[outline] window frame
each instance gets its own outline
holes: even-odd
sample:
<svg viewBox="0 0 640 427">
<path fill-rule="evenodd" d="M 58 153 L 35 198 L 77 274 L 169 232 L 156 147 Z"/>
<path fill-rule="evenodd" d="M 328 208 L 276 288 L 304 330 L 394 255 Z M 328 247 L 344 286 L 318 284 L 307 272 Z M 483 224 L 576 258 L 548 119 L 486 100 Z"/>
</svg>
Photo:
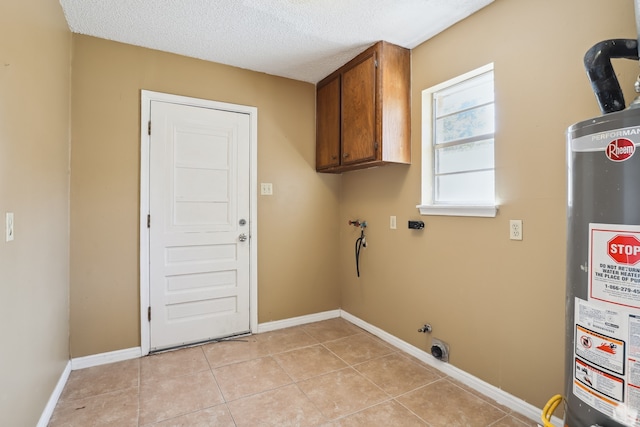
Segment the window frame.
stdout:
<svg viewBox="0 0 640 427">
<path fill-rule="evenodd" d="M 483 217 L 495 217 L 498 211 L 497 194 L 495 186 L 495 164 L 493 169 L 494 173 L 494 204 L 438 203 L 434 203 L 435 157 L 433 109 L 433 94 L 489 72 L 494 72 L 494 64 L 491 63 L 431 87 L 422 91 L 422 133 L 421 145 L 422 149 L 421 198 L 421 204 L 416 206 L 422 215 L 464 216 Z M 495 155 L 495 137 L 496 133 L 495 128 L 493 133 L 494 141 L 494 157 Z M 495 73 L 493 79 L 495 84 Z"/>
</svg>

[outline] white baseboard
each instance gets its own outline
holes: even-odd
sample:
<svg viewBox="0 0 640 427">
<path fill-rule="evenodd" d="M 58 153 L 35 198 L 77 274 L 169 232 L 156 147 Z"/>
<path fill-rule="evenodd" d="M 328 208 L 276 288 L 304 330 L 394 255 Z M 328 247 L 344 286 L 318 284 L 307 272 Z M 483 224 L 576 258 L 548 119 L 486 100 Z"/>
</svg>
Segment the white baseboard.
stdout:
<svg viewBox="0 0 640 427">
<path fill-rule="evenodd" d="M 344 311 L 341 311 L 341 317 L 369 332 L 401 350 L 468 386 L 488 397 L 522 415 L 536 422 L 540 422 L 542 410 L 474 376 L 448 363 L 439 360 L 435 358 L 430 354 L 392 335 L 379 328 L 368 323 Z M 563 426 L 563 420 L 553 416 L 552 421 L 555 426 Z"/>
<path fill-rule="evenodd" d="M 75 358 L 71 359 L 71 369 L 75 370 L 133 359 L 142 357 L 142 351 L 141 347 L 135 347 L 111 352 Z M 340 309 L 330 311 L 270 322 L 259 324 L 257 333 L 262 333 L 299 325 L 340 317 Z"/>
<path fill-rule="evenodd" d="M 70 375 L 71 371 L 96 366 L 132 359 L 141 358 L 141 347 L 132 348 L 94 355 L 70 359 L 65 368 L 40 417 L 37 427 L 47 427 L 48 424 Z"/>
<path fill-rule="evenodd" d="M 37 424 L 37 427 L 47 427 L 59 399 L 62 393 L 71 372 L 71 360 L 66 365 L 45 407 Z"/>
<path fill-rule="evenodd" d="M 257 333 L 263 333 L 300 325 L 341 317 L 341 310 L 338 309 L 319 313 L 292 318 L 269 322 L 259 324 Z"/>
<path fill-rule="evenodd" d="M 71 359 L 71 366 L 72 370 L 77 370 L 121 361 L 139 358 L 142 356 L 142 352 L 141 347 L 134 347 L 136 348 L 131 348 L 93 355 Z"/>
</svg>

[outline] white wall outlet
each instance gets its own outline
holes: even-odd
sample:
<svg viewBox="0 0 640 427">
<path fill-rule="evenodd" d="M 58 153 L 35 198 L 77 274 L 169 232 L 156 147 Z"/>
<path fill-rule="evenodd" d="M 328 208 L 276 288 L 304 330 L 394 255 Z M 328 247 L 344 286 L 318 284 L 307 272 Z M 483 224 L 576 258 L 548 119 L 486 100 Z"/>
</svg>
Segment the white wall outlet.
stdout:
<svg viewBox="0 0 640 427">
<path fill-rule="evenodd" d="M 6 225 L 5 229 L 6 233 L 6 242 L 13 241 L 14 239 L 14 214 L 11 212 L 7 212 L 6 215 Z"/>
<path fill-rule="evenodd" d="M 397 229 L 397 220 L 396 216 L 390 216 L 390 229 Z"/>
<path fill-rule="evenodd" d="M 523 229 L 522 220 L 510 220 L 509 228 L 510 230 L 510 239 L 513 240 L 523 240 Z"/>
<path fill-rule="evenodd" d="M 273 195 L 273 187 L 272 183 L 261 183 L 261 195 Z"/>
</svg>

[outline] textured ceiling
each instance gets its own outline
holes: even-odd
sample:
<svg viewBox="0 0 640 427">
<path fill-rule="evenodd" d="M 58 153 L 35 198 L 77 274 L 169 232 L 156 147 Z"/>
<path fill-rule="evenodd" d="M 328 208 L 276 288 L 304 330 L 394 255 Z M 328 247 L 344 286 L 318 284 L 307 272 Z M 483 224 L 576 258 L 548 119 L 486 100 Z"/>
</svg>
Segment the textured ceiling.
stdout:
<svg viewBox="0 0 640 427">
<path fill-rule="evenodd" d="M 72 32 L 183 55 L 289 78 L 315 83 L 376 41 L 383 40 L 409 48 L 414 47 L 492 2 L 494 0 L 60 0 L 69 26 Z"/>
</svg>

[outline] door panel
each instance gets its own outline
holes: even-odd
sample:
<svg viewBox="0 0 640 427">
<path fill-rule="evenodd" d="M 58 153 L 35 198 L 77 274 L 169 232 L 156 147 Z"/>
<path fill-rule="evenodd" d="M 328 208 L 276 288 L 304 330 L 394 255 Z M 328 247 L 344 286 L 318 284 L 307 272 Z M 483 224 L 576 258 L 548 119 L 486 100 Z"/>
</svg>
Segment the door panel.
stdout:
<svg viewBox="0 0 640 427">
<path fill-rule="evenodd" d="M 376 112 L 376 75 L 375 54 L 373 54 L 343 73 L 342 82 L 342 163 L 347 164 L 369 160 L 374 160 L 376 156 L 375 138 Z"/>
<path fill-rule="evenodd" d="M 323 169 L 340 166 L 340 134 L 341 130 L 340 115 L 340 97 L 341 95 L 340 78 L 339 74 L 335 79 L 323 86 L 317 88 L 317 110 L 316 115 L 317 119 L 316 128 L 317 135 L 316 142 L 316 169 Z"/>
<path fill-rule="evenodd" d="M 250 126 L 247 114 L 155 101 L 151 102 L 152 133 L 150 140 L 150 197 L 149 204 L 151 216 L 150 239 L 150 304 L 151 308 L 150 349 L 155 350 L 222 337 L 249 331 L 249 293 L 250 239 L 240 241 L 239 234 L 249 234 L 249 144 Z"/>
</svg>

